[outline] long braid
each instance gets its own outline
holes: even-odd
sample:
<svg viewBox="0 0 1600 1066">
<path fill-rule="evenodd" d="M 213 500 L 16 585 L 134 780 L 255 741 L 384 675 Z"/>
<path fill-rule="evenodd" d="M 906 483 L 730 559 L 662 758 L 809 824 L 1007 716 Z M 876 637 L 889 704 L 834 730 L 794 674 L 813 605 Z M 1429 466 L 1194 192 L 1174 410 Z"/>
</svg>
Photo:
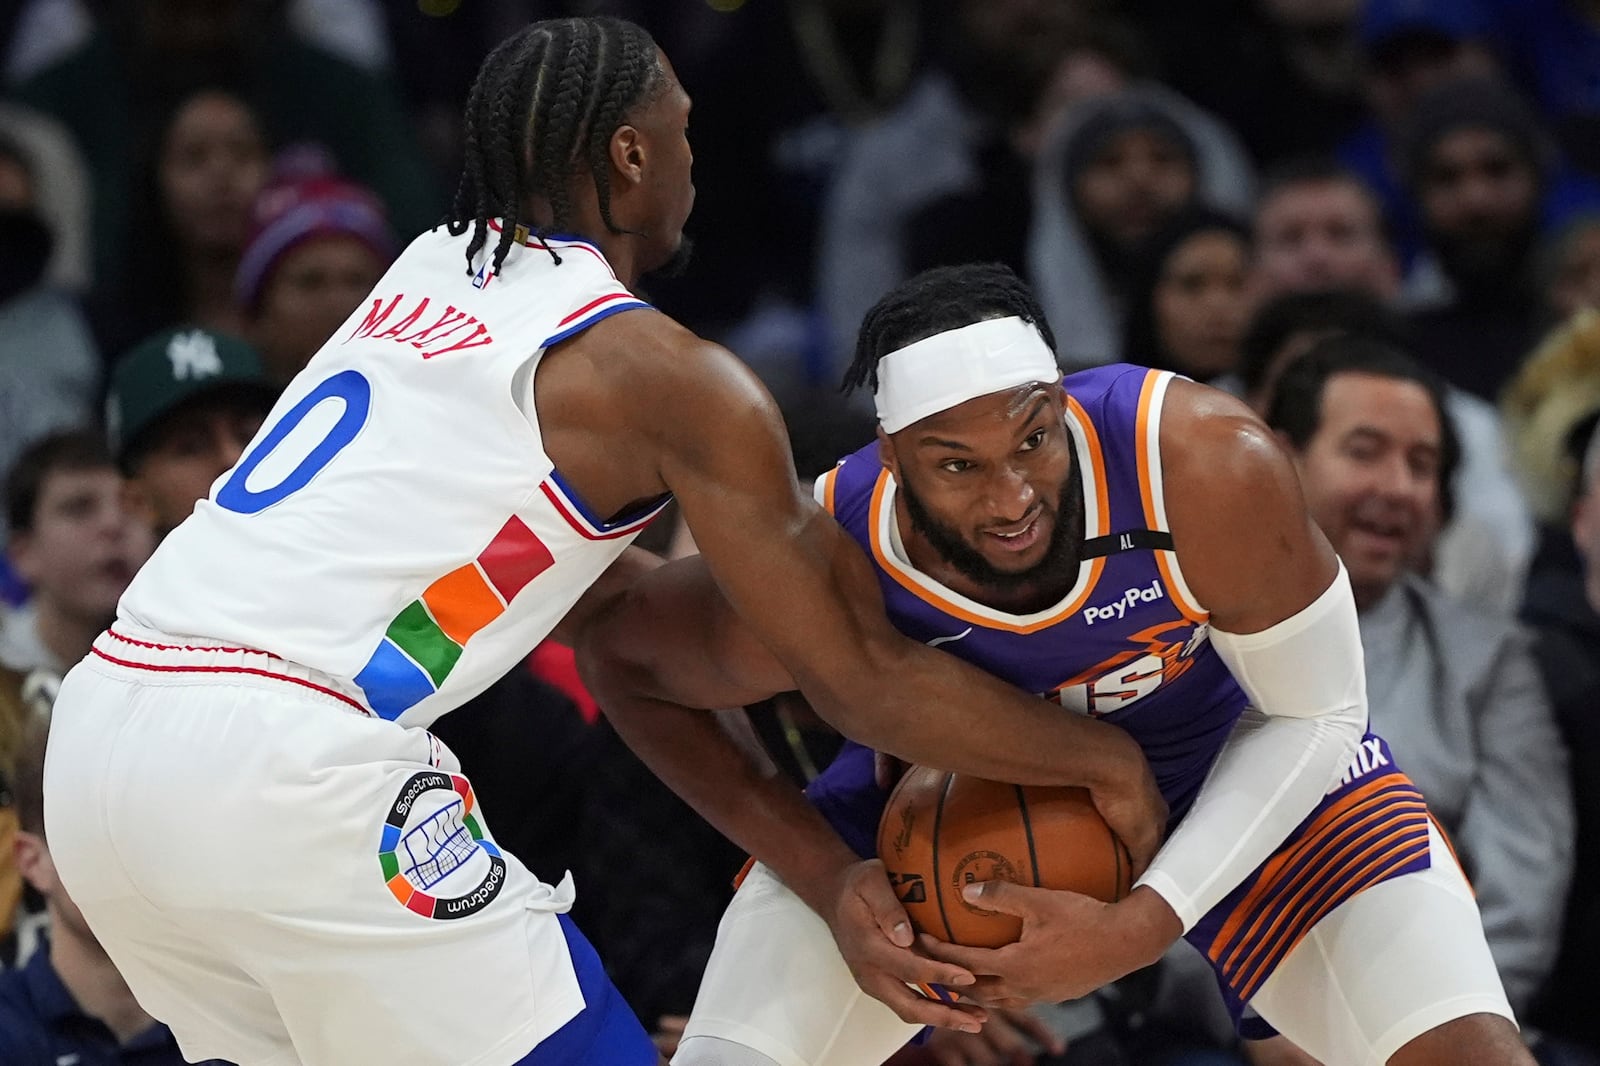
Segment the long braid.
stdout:
<svg viewBox="0 0 1600 1066">
<path fill-rule="evenodd" d="M 621 122 L 623 116 L 648 87 L 645 80 L 653 74 L 659 76 L 654 59 L 654 45 L 647 36 L 620 34 L 614 45 L 618 52 L 609 72 L 609 89 L 596 106 L 589 131 L 589 150 L 590 168 L 595 180 L 601 217 L 612 232 L 620 232 L 610 213 L 611 194 L 608 152 L 610 134 Z"/>
<path fill-rule="evenodd" d="M 1004 264 L 992 263 L 933 268 L 909 279 L 879 300 L 866 315 L 860 328 L 853 362 L 844 374 L 841 389 L 847 392 L 862 386 L 875 389 L 878 383 L 877 365 L 885 355 L 925 338 L 986 319 L 1014 316 L 1034 325 L 1050 349 L 1055 351 L 1055 339 L 1039 304 L 1026 283 Z"/>
<path fill-rule="evenodd" d="M 651 37 L 642 28 L 616 18 L 595 17 L 548 20 L 536 23 L 498 45 L 484 61 L 467 101 L 464 168 L 446 227 L 455 236 L 474 228 L 466 253 L 468 273 L 485 245 L 492 218 L 502 219 L 502 230 L 491 261 L 497 274 L 512 246 L 528 198 L 538 194 L 550 202 L 552 220 L 536 230 L 538 237 L 571 229 L 574 211 L 571 183 L 575 168 L 586 163 L 597 194 L 602 221 L 612 233 L 626 232 L 612 219 L 609 147 L 612 136 L 631 110 L 666 84 Z M 561 257 L 547 247 L 558 265 Z"/>
<path fill-rule="evenodd" d="M 583 100 L 589 95 L 593 84 L 591 75 L 597 35 L 588 23 L 577 23 L 567 44 L 564 61 L 559 70 L 543 80 L 554 85 L 550 90 L 551 101 L 547 109 L 536 105 L 535 112 L 545 114 L 543 129 L 529 132 L 535 149 L 535 174 L 541 179 L 536 184 L 551 204 L 552 224 L 539 230 L 540 237 L 557 231 L 561 221 L 572 214 L 572 201 L 568 173 L 577 151 L 578 124 Z"/>
</svg>

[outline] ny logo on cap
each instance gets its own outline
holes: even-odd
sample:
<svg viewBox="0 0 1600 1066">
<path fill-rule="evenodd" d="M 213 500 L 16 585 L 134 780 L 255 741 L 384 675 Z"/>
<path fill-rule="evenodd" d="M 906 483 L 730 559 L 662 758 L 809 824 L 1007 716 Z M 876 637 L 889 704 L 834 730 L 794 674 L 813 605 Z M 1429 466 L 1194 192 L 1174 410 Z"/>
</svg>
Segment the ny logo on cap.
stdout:
<svg viewBox="0 0 1600 1066">
<path fill-rule="evenodd" d="M 216 376 L 224 369 L 213 338 L 200 329 L 174 334 L 167 347 L 167 354 L 172 364 L 173 377 L 178 380 Z"/>
</svg>

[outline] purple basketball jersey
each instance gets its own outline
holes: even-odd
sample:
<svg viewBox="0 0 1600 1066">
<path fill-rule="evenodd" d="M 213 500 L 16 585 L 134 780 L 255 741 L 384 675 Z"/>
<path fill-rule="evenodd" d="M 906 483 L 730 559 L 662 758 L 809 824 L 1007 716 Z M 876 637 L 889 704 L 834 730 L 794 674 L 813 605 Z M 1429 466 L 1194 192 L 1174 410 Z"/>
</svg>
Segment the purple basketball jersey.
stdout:
<svg viewBox="0 0 1600 1066">
<path fill-rule="evenodd" d="M 1009 615 L 963 597 L 913 569 L 899 548 L 893 507 L 896 486 L 872 444 L 846 457 L 823 481 L 822 501 L 875 563 L 890 619 L 898 629 L 1076 713 L 1091 715 L 1124 728 L 1143 748 L 1175 820 L 1186 811 L 1247 699 L 1207 640 L 1206 616 L 1188 594 L 1167 534 L 1158 442 L 1160 404 L 1172 374 L 1114 364 L 1067 376 L 1067 421 L 1083 485 L 1085 554 L 1075 585 L 1057 605 L 1028 616 Z M 882 798 L 870 785 L 870 759 L 849 749 L 810 787 L 813 800 L 863 855 L 873 853 L 872 837 Z"/>
<path fill-rule="evenodd" d="M 1085 551 L 1077 581 L 1059 604 L 1030 616 L 1008 615 L 962 597 L 912 568 L 900 548 L 894 513 L 895 484 L 877 457 L 875 443 L 845 458 L 820 484 L 821 500 L 875 563 L 890 619 L 899 630 L 1063 706 L 1063 712 L 1088 714 L 1124 728 L 1143 748 L 1175 823 L 1184 815 L 1248 700 L 1208 640 L 1207 614 L 1192 599 L 1174 554 L 1166 520 L 1158 441 L 1161 405 L 1172 374 L 1113 364 L 1066 376 L 1067 420 L 1081 474 L 1085 514 Z M 1271 855 L 1186 935 L 1212 962 L 1227 1005 L 1238 1022 L 1243 1006 L 1316 921 L 1368 886 L 1429 866 L 1427 806 L 1381 740 L 1368 733 L 1345 775 Z M 849 742 L 807 791 L 813 803 L 859 854 L 871 857 L 886 794 L 874 785 L 872 752 Z M 1271 1035 L 1259 1023 L 1249 1035 Z"/>
</svg>

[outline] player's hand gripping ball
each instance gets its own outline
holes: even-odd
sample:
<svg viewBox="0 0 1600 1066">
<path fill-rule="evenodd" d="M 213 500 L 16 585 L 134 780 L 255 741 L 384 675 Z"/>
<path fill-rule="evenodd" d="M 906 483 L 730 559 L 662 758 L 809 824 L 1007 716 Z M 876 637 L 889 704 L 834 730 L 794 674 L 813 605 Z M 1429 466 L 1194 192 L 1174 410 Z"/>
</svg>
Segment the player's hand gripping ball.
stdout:
<svg viewBox="0 0 1600 1066">
<path fill-rule="evenodd" d="M 1122 899 L 1130 889 L 1131 862 L 1127 850 L 1098 813 L 1086 788 L 1018 786 L 914 766 L 903 775 L 889 797 L 878 831 L 877 848 L 896 893 L 917 930 L 954 944 L 992 948 L 1015 942 L 1021 935 L 1021 918 L 981 909 L 964 900 L 961 888 L 977 881 L 1004 880 L 1027 886 L 1072 890 L 1110 903 Z"/>
</svg>

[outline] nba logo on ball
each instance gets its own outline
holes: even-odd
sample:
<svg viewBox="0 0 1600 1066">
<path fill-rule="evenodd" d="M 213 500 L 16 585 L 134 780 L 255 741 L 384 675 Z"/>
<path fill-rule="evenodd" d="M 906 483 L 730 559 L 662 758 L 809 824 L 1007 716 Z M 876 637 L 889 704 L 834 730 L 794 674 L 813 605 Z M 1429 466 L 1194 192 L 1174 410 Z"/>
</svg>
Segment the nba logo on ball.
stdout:
<svg viewBox="0 0 1600 1066">
<path fill-rule="evenodd" d="M 422 772 L 411 776 L 396 796 L 385 823 L 379 847 L 379 865 L 390 893 L 406 908 L 428 919 L 462 918 L 483 908 L 498 895 L 506 880 L 506 864 L 494 843 L 487 839 L 474 812 L 476 798 L 466 777 L 438 772 Z"/>
<path fill-rule="evenodd" d="M 1003 855 L 990 850 L 980 850 L 963 855 L 952 870 L 950 889 L 962 904 L 978 914 L 988 916 L 997 913 L 971 905 L 960 895 L 963 888 L 970 884 L 997 880 L 1023 884 L 1016 866 Z"/>
</svg>

